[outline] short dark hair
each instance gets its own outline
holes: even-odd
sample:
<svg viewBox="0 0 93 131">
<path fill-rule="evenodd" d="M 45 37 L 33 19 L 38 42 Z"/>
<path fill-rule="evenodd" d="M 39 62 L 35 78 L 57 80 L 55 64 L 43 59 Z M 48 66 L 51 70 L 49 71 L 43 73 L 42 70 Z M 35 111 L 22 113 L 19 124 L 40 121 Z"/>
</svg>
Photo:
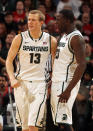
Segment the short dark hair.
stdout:
<svg viewBox="0 0 93 131">
<path fill-rule="evenodd" d="M 62 14 L 64 18 L 68 19 L 69 20 L 71 21 L 69 22 L 74 22 L 75 19 L 74 14 L 72 10 L 64 9 L 60 11 L 60 14 Z"/>
</svg>

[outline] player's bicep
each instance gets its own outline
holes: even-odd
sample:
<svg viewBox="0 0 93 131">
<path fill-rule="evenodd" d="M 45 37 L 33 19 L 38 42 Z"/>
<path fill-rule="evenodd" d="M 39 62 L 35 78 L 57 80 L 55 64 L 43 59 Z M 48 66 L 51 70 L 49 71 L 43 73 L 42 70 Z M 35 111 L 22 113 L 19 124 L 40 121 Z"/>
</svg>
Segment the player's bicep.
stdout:
<svg viewBox="0 0 93 131">
<path fill-rule="evenodd" d="M 55 37 L 52 37 L 51 40 L 51 48 L 52 60 L 52 68 L 53 66 L 54 60 L 56 52 L 57 46 L 57 41 Z"/>
<path fill-rule="evenodd" d="M 57 45 L 57 41 L 55 37 L 51 37 L 51 53 L 53 57 L 55 56 Z"/>
<path fill-rule="evenodd" d="M 13 61 L 17 54 L 21 43 L 21 35 L 19 35 L 15 36 L 15 37 L 12 42 L 12 43 L 8 52 L 7 60 Z"/>
<path fill-rule="evenodd" d="M 75 56 L 76 59 L 78 64 L 85 61 L 85 43 L 82 37 L 78 36 L 74 36 L 71 40 L 71 46 L 74 52 Z"/>
</svg>

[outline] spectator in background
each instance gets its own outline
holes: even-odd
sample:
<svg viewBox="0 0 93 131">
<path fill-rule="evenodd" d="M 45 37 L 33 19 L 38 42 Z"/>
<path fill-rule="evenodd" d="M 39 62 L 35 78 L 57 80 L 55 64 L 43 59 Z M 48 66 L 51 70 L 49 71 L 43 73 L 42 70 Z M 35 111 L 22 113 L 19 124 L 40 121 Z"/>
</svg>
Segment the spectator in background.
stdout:
<svg viewBox="0 0 93 131">
<path fill-rule="evenodd" d="M 60 0 L 58 3 L 56 12 L 60 12 L 63 8 L 64 10 L 64 6 L 70 6 L 71 7 L 74 14 L 75 18 L 79 18 L 78 17 L 80 14 L 79 8 L 82 2 L 79 0 Z"/>
<path fill-rule="evenodd" d="M 60 12 L 64 7 L 66 5 L 70 5 L 69 2 L 69 0 L 60 0 L 58 3 L 56 12 Z"/>
<path fill-rule="evenodd" d="M 16 112 L 16 105 L 13 101 L 13 106 L 9 103 L 8 102 L 6 113 L 6 118 L 4 120 L 3 124 L 4 126 L 3 131 L 14 131 L 14 127 L 13 118 L 12 111 L 13 109 L 14 116 L 15 118 Z M 17 129 L 17 131 L 18 131 L 18 130 Z"/>
<path fill-rule="evenodd" d="M 8 90 L 8 84 L 7 79 L 5 75 L 0 74 L 0 113 L 2 111 L 3 116 L 6 112 L 6 108 L 8 103 L 9 103 Z"/>
<path fill-rule="evenodd" d="M 29 12 L 29 11 L 33 9 L 34 8 L 33 5 L 33 1 L 31 0 L 24 0 L 24 9 L 27 17 Z"/>
<path fill-rule="evenodd" d="M 83 28 L 81 27 L 83 27 L 83 23 L 79 20 L 75 20 L 75 22 L 74 23 L 76 28 L 82 33 L 83 32 Z"/>
<path fill-rule="evenodd" d="M 10 83 L 9 77 L 6 70 L 6 67 L 3 67 L 1 70 L 1 74 L 2 74 L 6 77 L 7 81 L 7 84 L 9 87 Z"/>
<path fill-rule="evenodd" d="M 6 43 L 1 52 L 1 56 L 5 61 L 8 53 L 8 51 L 11 45 L 12 41 L 14 37 L 14 35 L 10 33 L 11 34 L 7 34 L 5 41 Z"/>
<path fill-rule="evenodd" d="M 1 68 L 5 65 L 5 60 L 3 60 L 1 56 L 2 52 L 3 47 L 4 49 L 5 44 L 5 40 L 7 33 L 6 29 L 7 31 L 5 24 L 6 23 L 0 22 L 0 70 L 1 72 Z"/>
<path fill-rule="evenodd" d="M 93 131 L 93 79 L 90 84 L 90 88 L 89 93 L 90 96 L 87 104 L 86 117 L 86 126 L 87 124 L 86 128 L 87 127 L 86 131 Z"/>
<path fill-rule="evenodd" d="M 72 10 L 71 6 L 69 5 L 65 5 L 63 8 L 63 9 Z"/>
<path fill-rule="evenodd" d="M 82 0 L 70 0 L 70 5 L 72 8 L 72 10 L 76 19 L 77 19 L 80 14 L 80 10 L 79 9 L 82 4 Z"/>
<path fill-rule="evenodd" d="M 3 15 L 4 14 L 8 11 L 13 9 L 11 8 L 15 6 L 13 4 L 11 7 L 11 2 L 12 0 L 7 1 L 9 0 L 0 0 L 0 11 Z M 15 1 L 15 0 L 12 2 L 14 3 Z"/>
<path fill-rule="evenodd" d="M 59 1 L 60 0 L 53 0 L 53 1 L 55 5 L 56 7 L 57 5 Z"/>
<path fill-rule="evenodd" d="M 10 86 L 8 84 L 8 80 L 6 76 L 2 74 L 0 74 L 0 114 L 2 114 L 4 122 L 5 124 L 6 118 L 7 114 L 6 116 L 7 110 L 7 106 L 9 102 L 9 99 L 8 88 L 10 88 L 10 92 L 13 100 L 14 100 L 14 96 L 12 90 L 12 88 L 7 86 Z"/>
<path fill-rule="evenodd" d="M 88 96 L 89 92 L 89 88 L 87 88 L 87 86 L 83 84 L 81 84 L 80 87 L 79 92 L 77 96 L 76 103 L 78 115 L 78 125 L 79 123 L 78 128 L 79 130 L 77 131 L 85 131 L 86 127 L 85 121 L 86 123 L 85 118 L 86 114 L 87 102 L 89 95 Z"/>
<path fill-rule="evenodd" d="M 49 15 L 53 17 L 55 12 L 56 12 L 56 8 L 53 1 L 49 0 L 45 0 L 46 11 Z"/>
<path fill-rule="evenodd" d="M 0 39 L 2 43 L 2 47 L 6 46 L 5 45 L 5 39 L 7 34 L 7 30 L 6 26 L 4 22 L 0 22 Z"/>
<path fill-rule="evenodd" d="M 47 25 L 47 29 L 50 35 L 54 35 L 52 36 L 57 37 L 59 35 L 59 31 L 55 20 L 50 20 Z"/>
<path fill-rule="evenodd" d="M 0 0 L 0 11 L 3 15 L 4 14 L 8 11 L 12 11 L 10 12 L 14 11 L 15 7 L 15 4 L 17 0 Z"/>
<path fill-rule="evenodd" d="M 82 20 L 82 16 L 84 13 L 88 13 L 90 15 L 90 19 L 89 23 L 92 23 L 93 15 L 91 11 L 90 5 L 91 4 L 87 1 L 88 2 L 84 1 L 81 6 L 80 8 L 80 12 L 81 12 L 78 18 L 80 20 Z"/>
<path fill-rule="evenodd" d="M 87 63 L 90 62 L 91 59 L 92 49 L 91 45 L 88 43 L 86 43 L 86 59 Z"/>
<path fill-rule="evenodd" d="M 84 37 L 88 37 L 89 41 L 91 45 L 92 47 L 93 45 L 93 36 L 92 38 L 93 32 L 93 27 L 90 23 L 90 14 L 88 13 L 83 13 L 82 16 L 83 30 L 82 34 L 83 34 Z"/>
<path fill-rule="evenodd" d="M 22 0 L 18 0 L 16 3 L 16 9 L 13 13 L 13 18 L 14 22 L 18 23 L 19 21 L 23 21 L 25 19 L 26 15 L 25 11 L 24 10 L 24 4 Z"/>
<path fill-rule="evenodd" d="M 11 33 L 10 33 L 8 34 L 7 35 L 5 41 L 5 45 L 2 49 L 0 55 L 1 53 L 0 58 L 0 68 L 1 66 L 0 70 L 0 72 L 2 68 L 5 67 L 5 62 L 8 52 L 9 49 L 11 44 L 14 37 L 15 36 Z"/>
<path fill-rule="evenodd" d="M 17 31 L 18 27 L 17 29 L 17 25 L 13 20 L 13 14 L 11 12 L 7 12 L 4 16 L 4 18 L 7 30 L 7 33 L 9 33 L 13 30 Z"/>
<path fill-rule="evenodd" d="M 54 20 L 54 17 L 52 17 L 47 13 L 46 6 L 44 4 L 40 4 L 38 7 L 38 11 L 39 9 L 45 16 L 45 27 L 47 25 L 50 20 Z"/>
<path fill-rule="evenodd" d="M 87 65 L 84 73 L 82 78 L 81 85 L 87 87 L 89 86 L 91 79 L 92 81 L 93 73 L 93 67 L 91 63 L 91 62 L 92 48 L 90 44 L 86 41 L 86 59 Z"/>
<path fill-rule="evenodd" d="M 93 15 L 93 0 L 90 0 L 90 7 Z M 93 20 L 92 23 L 93 25 Z"/>
<path fill-rule="evenodd" d="M 26 19 L 23 21 L 19 21 L 18 24 L 18 33 L 20 33 L 27 30 L 28 26 L 27 25 L 27 20 Z"/>
<path fill-rule="evenodd" d="M 5 60 L 1 57 L 2 47 L 2 43 L 0 39 L 0 69 L 5 65 Z M 0 70 L 0 71 L 1 71 L 2 70 Z"/>
</svg>

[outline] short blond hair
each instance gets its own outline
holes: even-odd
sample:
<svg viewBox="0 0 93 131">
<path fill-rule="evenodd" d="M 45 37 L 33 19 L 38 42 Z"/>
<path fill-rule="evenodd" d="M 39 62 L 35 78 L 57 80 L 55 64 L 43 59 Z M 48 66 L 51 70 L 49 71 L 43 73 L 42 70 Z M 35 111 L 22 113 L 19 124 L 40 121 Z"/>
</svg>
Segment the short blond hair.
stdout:
<svg viewBox="0 0 93 131">
<path fill-rule="evenodd" d="M 45 21 L 45 15 L 39 10 L 32 10 L 28 13 L 31 14 L 38 14 L 39 16 L 39 20 L 41 21 Z"/>
</svg>

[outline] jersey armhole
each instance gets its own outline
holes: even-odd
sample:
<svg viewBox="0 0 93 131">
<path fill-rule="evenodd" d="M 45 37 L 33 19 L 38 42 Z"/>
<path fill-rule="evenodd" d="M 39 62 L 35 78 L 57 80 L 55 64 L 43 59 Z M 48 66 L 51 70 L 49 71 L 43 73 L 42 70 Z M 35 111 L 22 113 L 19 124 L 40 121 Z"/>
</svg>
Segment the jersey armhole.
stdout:
<svg viewBox="0 0 93 131">
<path fill-rule="evenodd" d="M 82 37 L 82 36 L 76 33 L 72 35 L 69 39 L 68 43 L 68 47 L 71 53 L 75 53 L 74 52 L 70 44 L 72 37 L 77 35 L 81 37 Z"/>
<path fill-rule="evenodd" d="M 73 34 L 69 39 L 68 44 L 68 48 L 71 53 L 75 53 L 74 52 L 70 44 L 71 40 L 73 36 Z"/>
<path fill-rule="evenodd" d="M 49 72 L 52 72 L 52 60 L 51 47 L 51 35 L 49 35 L 49 40 L 50 50 L 49 59 L 50 63 L 49 61 L 50 65 L 49 63 L 50 68 L 49 66 Z"/>
<path fill-rule="evenodd" d="M 18 52 L 20 50 L 23 40 L 22 33 L 20 34 L 21 36 L 21 42 L 19 48 Z"/>
<path fill-rule="evenodd" d="M 50 49 L 50 55 L 51 53 L 51 35 L 49 35 L 49 43 L 50 47 L 49 45 Z"/>
</svg>

